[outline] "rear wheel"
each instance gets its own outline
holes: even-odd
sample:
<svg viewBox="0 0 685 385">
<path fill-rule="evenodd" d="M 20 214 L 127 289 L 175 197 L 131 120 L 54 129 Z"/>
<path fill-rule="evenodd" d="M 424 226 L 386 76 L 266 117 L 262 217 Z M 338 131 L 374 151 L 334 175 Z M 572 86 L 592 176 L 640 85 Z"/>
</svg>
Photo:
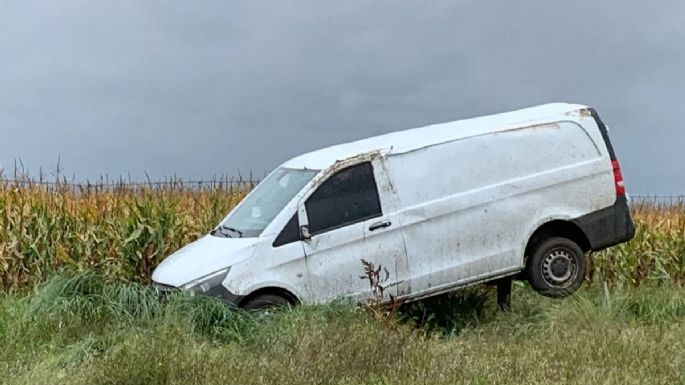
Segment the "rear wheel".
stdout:
<svg viewBox="0 0 685 385">
<path fill-rule="evenodd" d="M 565 297 L 575 292 L 582 284 L 585 277 L 586 261 L 585 254 L 579 245 L 570 239 L 559 237 L 550 237 L 540 242 L 531 249 L 527 264 L 527 277 L 532 287 L 541 294 L 549 297 L 560 298 Z"/>
<path fill-rule="evenodd" d="M 276 294 L 261 294 L 247 300 L 241 307 L 246 310 L 251 311 L 261 311 L 283 309 L 291 307 L 292 303 L 288 299 Z"/>
</svg>

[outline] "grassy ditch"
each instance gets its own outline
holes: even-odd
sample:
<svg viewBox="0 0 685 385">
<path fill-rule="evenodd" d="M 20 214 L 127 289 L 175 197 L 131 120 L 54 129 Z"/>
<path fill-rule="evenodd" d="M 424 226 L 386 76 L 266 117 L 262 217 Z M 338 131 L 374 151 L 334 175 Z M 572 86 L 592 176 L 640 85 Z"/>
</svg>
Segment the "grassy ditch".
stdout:
<svg viewBox="0 0 685 385">
<path fill-rule="evenodd" d="M 68 278 L 57 276 L 29 295 L 5 295 L 0 301 L 0 381 L 4 384 L 461 384 L 590 384 L 685 384 L 685 290 L 674 286 L 615 289 L 607 299 L 599 289 L 587 288 L 566 300 L 552 300 L 539 296 L 523 285 L 515 287 L 512 313 L 499 313 L 494 304 L 494 294 L 485 288 L 472 289 L 406 307 L 396 314 L 379 319 L 366 310 L 340 304 L 321 307 L 302 307 L 261 318 L 230 308 L 213 299 L 178 295 L 160 303 L 150 290 L 138 284 L 109 283 L 93 273 Z"/>
</svg>

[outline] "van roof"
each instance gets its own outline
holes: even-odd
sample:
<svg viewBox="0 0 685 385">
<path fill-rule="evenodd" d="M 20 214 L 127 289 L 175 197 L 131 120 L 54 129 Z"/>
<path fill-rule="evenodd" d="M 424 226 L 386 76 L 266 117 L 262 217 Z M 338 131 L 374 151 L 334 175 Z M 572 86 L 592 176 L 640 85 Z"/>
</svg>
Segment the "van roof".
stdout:
<svg viewBox="0 0 685 385">
<path fill-rule="evenodd" d="M 537 124 L 549 120 L 558 120 L 559 116 L 586 109 L 585 105 L 562 103 L 551 103 L 503 113 L 454 121 L 399 131 L 324 148 L 295 157 L 284 163 L 283 167 L 299 169 L 303 168 L 312 169 L 324 169 L 329 167 L 337 161 L 347 159 L 365 153 L 378 150 L 387 150 L 389 154 L 399 154 L 439 144 L 469 137 L 508 130 L 533 124 Z"/>
</svg>

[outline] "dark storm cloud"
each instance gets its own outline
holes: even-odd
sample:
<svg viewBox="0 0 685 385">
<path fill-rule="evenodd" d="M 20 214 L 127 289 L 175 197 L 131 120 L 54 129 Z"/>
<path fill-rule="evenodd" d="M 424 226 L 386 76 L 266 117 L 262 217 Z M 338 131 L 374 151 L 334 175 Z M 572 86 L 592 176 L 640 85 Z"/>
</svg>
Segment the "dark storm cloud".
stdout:
<svg viewBox="0 0 685 385">
<path fill-rule="evenodd" d="M 0 0 L 0 161 L 7 169 L 17 157 L 33 168 L 54 166 L 59 155 L 68 172 L 82 178 L 131 173 L 140 179 L 146 169 L 155 178 L 175 173 L 185 177 L 200 178 L 251 170 L 260 175 L 287 158 L 318 147 L 409 127 L 512 109 L 552 101 L 571 101 L 595 105 L 610 125 L 631 191 L 638 192 L 685 192 L 685 179 L 681 170 L 685 160 L 679 110 L 685 98 L 685 3 L 678 1 L 645 2 L 618 0 L 600 2 L 472 1 L 405 2 L 303 2 L 69 1 L 33 2 Z"/>
</svg>

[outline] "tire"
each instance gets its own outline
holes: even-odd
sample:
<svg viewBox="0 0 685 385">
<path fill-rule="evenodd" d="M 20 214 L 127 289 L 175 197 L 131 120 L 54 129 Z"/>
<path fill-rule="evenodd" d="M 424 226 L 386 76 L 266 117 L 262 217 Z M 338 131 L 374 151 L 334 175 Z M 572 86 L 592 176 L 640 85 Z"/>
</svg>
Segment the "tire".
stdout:
<svg viewBox="0 0 685 385">
<path fill-rule="evenodd" d="M 579 245 L 570 239 L 559 237 L 550 237 L 540 242 L 532 248 L 527 262 L 526 273 L 529 282 L 534 289 L 542 295 L 554 298 L 561 298 L 569 296 L 579 289 L 585 279 L 586 263 L 585 254 Z"/>
<path fill-rule="evenodd" d="M 291 307 L 292 303 L 287 299 L 282 296 L 274 294 L 262 294 L 249 299 L 241 306 L 244 309 L 250 311 L 255 311 L 272 310 L 283 309 Z"/>
</svg>

